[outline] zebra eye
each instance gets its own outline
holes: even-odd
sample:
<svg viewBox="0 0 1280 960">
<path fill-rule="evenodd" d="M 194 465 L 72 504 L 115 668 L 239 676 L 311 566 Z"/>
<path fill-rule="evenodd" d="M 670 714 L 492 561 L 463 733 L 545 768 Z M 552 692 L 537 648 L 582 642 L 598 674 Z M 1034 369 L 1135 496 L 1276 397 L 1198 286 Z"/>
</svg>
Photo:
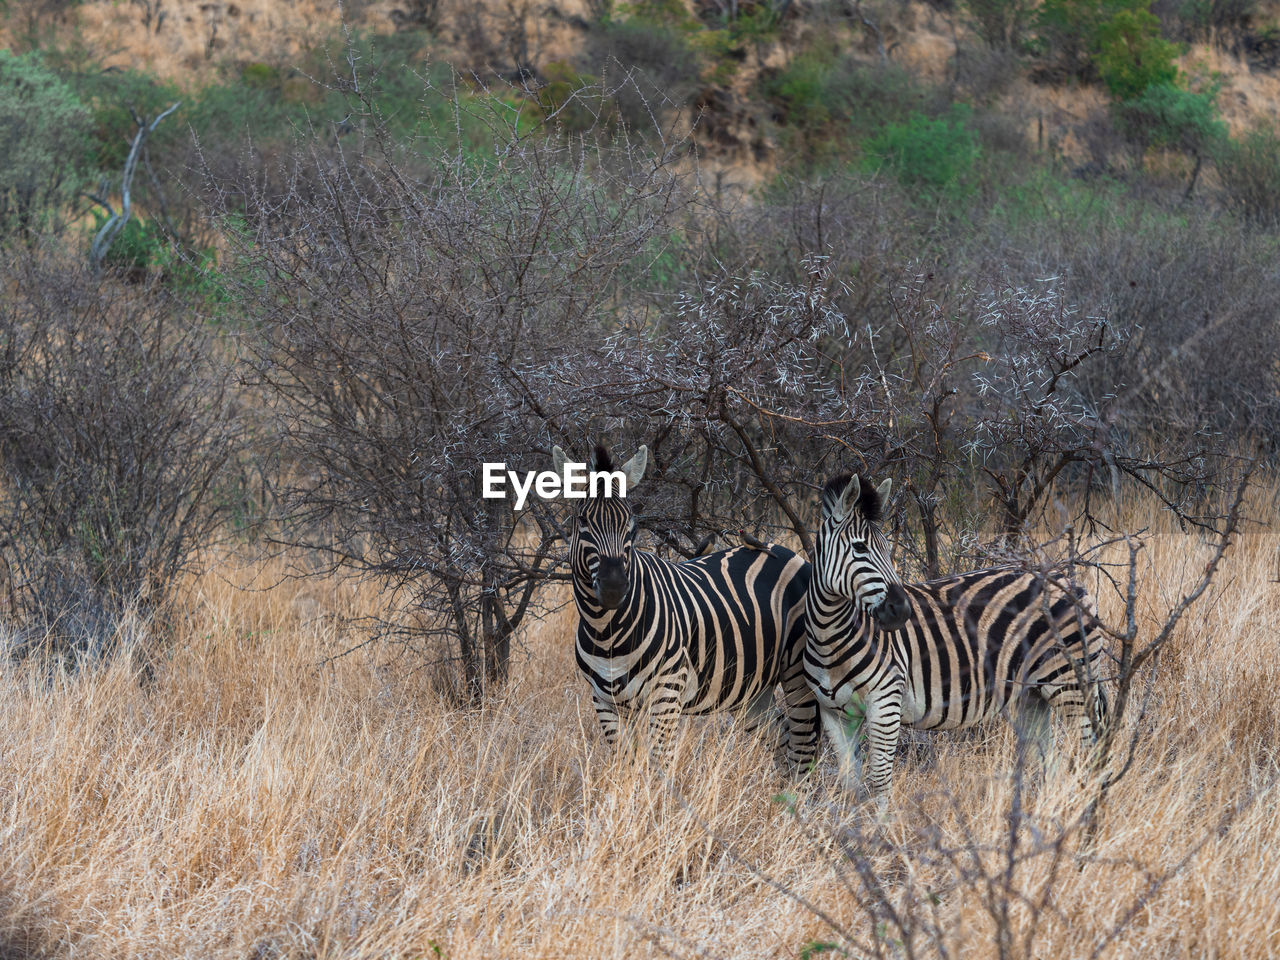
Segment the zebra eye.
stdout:
<svg viewBox="0 0 1280 960">
<path fill-rule="evenodd" d="M 853 542 L 851 548 L 853 553 L 860 555 L 866 555 L 870 553 L 870 549 L 864 541 L 858 540 Z"/>
</svg>

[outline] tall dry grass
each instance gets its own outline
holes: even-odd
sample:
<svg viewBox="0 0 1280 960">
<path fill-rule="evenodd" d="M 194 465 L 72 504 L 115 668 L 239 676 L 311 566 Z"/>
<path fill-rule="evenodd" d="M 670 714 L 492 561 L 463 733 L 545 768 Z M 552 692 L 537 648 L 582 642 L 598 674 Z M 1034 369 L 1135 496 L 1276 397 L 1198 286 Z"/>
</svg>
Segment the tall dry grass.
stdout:
<svg viewBox="0 0 1280 960">
<path fill-rule="evenodd" d="M 808 943 L 842 941 L 818 910 L 867 949 L 903 952 L 858 904 L 858 885 L 837 847 L 850 827 L 891 846 L 866 854 L 891 903 L 935 918 L 951 957 L 999 956 L 1000 908 L 989 878 L 1003 868 L 1014 790 L 1012 737 L 1003 723 L 969 736 L 925 736 L 903 756 L 884 821 L 842 793 L 828 763 L 805 783 L 787 783 L 768 745 L 721 720 L 688 721 L 670 774 L 612 755 L 603 742 L 572 658 L 573 611 L 564 607 L 526 635 L 509 689 L 479 712 L 464 712 L 440 699 L 426 675 L 383 663 L 387 652 L 371 646 L 329 664 L 324 659 L 353 641 L 342 618 L 379 602 L 372 592 L 333 581 L 279 582 L 279 567 L 230 558 L 217 571 L 187 585 L 190 621 L 150 687 L 138 684 L 129 662 L 55 680 L 26 665 L 0 671 L 0 956 L 131 957 L 797 957 Z M 1133 770 L 1113 791 L 1091 851 L 1070 836 L 1059 858 L 1031 854 L 1014 869 L 1015 886 L 1040 906 L 1014 900 L 1007 924 L 1036 957 L 1263 957 L 1280 955 L 1280 822 L 1277 803 L 1280 667 L 1275 539 L 1258 527 L 1239 538 L 1212 593 L 1194 608 L 1160 663 Z M 1159 617 L 1199 573 L 1210 546 L 1171 529 L 1153 537 L 1144 562 L 1142 616 Z M 1023 854 L 1080 811 L 1076 779 L 1047 780 L 1033 776 L 1024 801 Z M 1139 503 L 1129 509 L 1134 527 L 1155 508 Z"/>
</svg>

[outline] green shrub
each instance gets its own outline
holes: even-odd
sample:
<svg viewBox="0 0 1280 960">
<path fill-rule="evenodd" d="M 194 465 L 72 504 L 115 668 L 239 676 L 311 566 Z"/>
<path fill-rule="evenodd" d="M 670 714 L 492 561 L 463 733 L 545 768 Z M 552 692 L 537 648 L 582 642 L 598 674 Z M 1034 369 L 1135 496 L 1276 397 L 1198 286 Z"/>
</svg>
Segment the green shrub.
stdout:
<svg viewBox="0 0 1280 960">
<path fill-rule="evenodd" d="M 1137 0 L 1128 3 L 1105 0 L 1043 0 L 1037 19 L 1037 32 L 1042 50 L 1068 73 L 1083 78 L 1096 77 L 1093 56 L 1097 52 L 1100 27 L 1119 10 L 1139 5 Z"/>
<path fill-rule="evenodd" d="M 1118 105 L 1116 112 L 1120 127 L 1131 138 L 1144 147 L 1163 147 L 1199 156 L 1207 152 L 1226 135 L 1226 126 L 1219 116 L 1216 105 L 1216 88 L 1196 94 L 1167 81 L 1148 86 L 1137 96 Z"/>
<path fill-rule="evenodd" d="M 946 115 L 934 119 L 922 113 L 911 114 L 905 122 L 891 124 L 879 135 L 865 144 L 868 154 L 877 158 L 893 170 L 904 184 L 962 192 L 967 188 L 966 180 L 980 154 L 980 147 L 971 126 L 972 110 L 965 105 L 956 103 Z"/>
<path fill-rule="evenodd" d="M 117 178 L 125 162 L 136 126 L 132 112 L 148 117 L 155 117 L 173 103 L 184 99 L 183 93 L 174 85 L 145 73 L 131 70 L 103 71 L 93 64 L 81 64 L 80 68 L 66 75 L 67 80 L 90 110 L 92 117 L 93 164 L 100 170 Z M 147 141 L 151 153 L 162 152 L 186 135 L 186 109 L 162 123 Z"/>
<path fill-rule="evenodd" d="M 16 232 L 26 239 L 45 229 L 61 227 L 66 205 L 87 183 L 89 146 L 89 114 L 72 88 L 46 68 L 37 54 L 17 56 L 0 49 L 0 240 Z"/>
<path fill-rule="evenodd" d="M 246 64 L 241 70 L 241 79 L 246 86 L 257 89 L 272 90 L 279 90 L 281 83 L 281 74 L 279 69 L 268 64 L 259 62 Z"/>
<path fill-rule="evenodd" d="M 1057 62 L 1058 67 L 1070 74 L 1086 80 L 1097 80 L 1101 66 L 1098 59 L 1108 34 L 1114 39 L 1120 28 L 1125 26 L 1136 27 L 1142 36 L 1158 36 L 1158 21 L 1155 22 L 1155 34 L 1150 33 L 1152 18 L 1149 10 L 1150 0 L 1044 0 L 1037 17 L 1037 30 L 1041 52 Z M 1117 51 L 1112 57 L 1123 58 Z M 1121 14 L 1131 15 L 1117 20 Z"/>
<path fill-rule="evenodd" d="M 1157 85 L 1172 85 L 1179 75 L 1174 61 L 1179 53 L 1179 48 L 1161 37 L 1159 20 L 1147 10 L 1121 10 L 1103 24 L 1099 32 L 1097 62 L 1099 74 L 1113 96 L 1120 101 L 1132 100 L 1148 88 Z"/>
<path fill-rule="evenodd" d="M 222 144 L 232 148 L 244 142 L 246 135 L 261 143 L 277 142 L 289 134 L 293 112 L 280 96 L 279 88 L 251 85 L 239 77 L 230 82 L 213 84 L 197 92 L 184 103 L 183 115 L 174 128 L 182 128 L 189 124 L 201 141 Z"/>
<path fill-rule="evenodd" d="M 827 89 L 830 76 L 834 68 L 830 55 L 820 52 L 809 52 L 796 57 L 784 70 L 766 82 L 765 93 L 779 103 L 783 109 L 781 116 L 784 123 L 795 127 L 812 129 L 826 126 L 832 119 L 832 104 Z"/>
<path fill-rule="evenodd" d="M 579 74 L 565 61 L 553 61 L 543 68 L 544 85 L 537 92 L 538 101 L 546 116 L 554 116 L 554 121 L 563 129 L 569 132 L 584 132 L 596 126 L 604 117 L 604 105 L 598 93 L 597 78 L 589 74 Z"/>
<path fill-rule="evenodd" d="M 932 113 L 929 93 L 910 73 L 895 65 L 870 66 L 847 57 L 835 58 L 831 52 L 817 49 L 798 56 L 783 70 L 762 80 L 763 92 L 775 106 L 775 116 L 784 126 L 784 138 L 808 160 L 842 153 L 853 143 L 875 135 L 888 124 L 916 112 Z"/>
<path fill-rule="evenodd" d="M 160 263 L 169 245 L 168 239 L 161 228 L 154 223 L 133 215 L 115 237 L 103 260 L 103 265 L 135 283 L 145 278 L 152 268 Z M 94 211 L 94 233 L 100 230 L 107 218 L 103 212 Z"/>
<path fill-rule="evenodd" d="M 635 2 L 619 4 L 617 8 L 618 19 L 658 26 L 668 26 L 685 33 L 697 32 L 702 26 L 681 0 L 635 0 Z"/>
</svg>

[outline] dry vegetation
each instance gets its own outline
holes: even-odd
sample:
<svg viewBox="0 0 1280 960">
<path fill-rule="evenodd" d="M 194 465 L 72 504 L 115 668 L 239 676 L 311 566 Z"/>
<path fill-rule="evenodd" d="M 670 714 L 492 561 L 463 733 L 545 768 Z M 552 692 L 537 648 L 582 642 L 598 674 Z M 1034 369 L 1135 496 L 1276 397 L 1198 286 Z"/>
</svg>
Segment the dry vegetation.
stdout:
<svg viewBox="0 0 1280 960">
<path fill-rule="evenodd" d="M 126 657 L 110 667 L 52 679 L 30 662 L 3 667 L 0 862 L 5 956 L 158 957 L 429 956 L 468 957 L 796 956 L 813 942 L 901 954 L 859 905 L 864 893 L 848 861 L 851 829 L 886 844 L 868 860 L 892 900 L 905 910 L 907 890 L 927 890 L 949 956 L 1020 955 L 1024 935 L 1035 957 L 1156 956 L 1260 957 L 1280 955 L 1278 772 L 1276 545 L 1269 531 L 1243 533 L 1209 594 L 1192 611 L 1156 669 L 1153 706 L 1139 731 L 1138 763 L 1112 794 L 1091 851 L 1072 834 L 1060 860 L 1033 851 L 1082 805 L 1073 777 L 1016 790 L 1010 736 L 1003 724 L 977 737 L 920 737 L 900 762 L 890 810 L 880 826 L 839 790 L 829 766 L 793 788 L 783 781 L 765 745 L 716 720 L 686 725 L 678 761 L 669 776 L 608 754 L 571 656 L 571 607 L 526 628 L 509 687 L 477 711 L 454 708 L 420 675 L 386 668 L 381 647 L 325 662 L 352 639 L 342 622 L 381 603 L 371 591 L 335 581 L 279 580 L 280 567 L 231 556 L 183 588 L 192 614 L 151 686 L 140 685 Z M 1202 568 L 1211 548 L 1157 521 L 1144 560 L 1141 606 L 1153 627 Z M 1014 901 L 1008 926 L 1018 943 L 1000 943 L 998 897 L 1011 822 L 1018 822 L 1022 856 L 1012 884 L 1034 901 L 1051 879 L 1052 896 L 1041 910 Z M 1141 501 L 1125 509 L 1129 526 L 1146 524 L 1156 505 Z M 794 788 L 794 812 L 774 797 Z M 844 929 L 835 931 L 804 900 Z M 1104 592 L 1104 613 L 1120 609 Z"/>
<path fill-rule="evenodd" d="M 973 3 L 786 3 L 793 15 L 734 26 L 703 2 L 675 29 L 661 0 L 594 22 L 610 4 L 352 2 L 342 48 L 337 4 L 1 1 L 0 44 L 46 52 L 0 59 L 0 119 L 22 120 L 0 179 L 0 799 L 0 958 L 51 957 L 1037 957 L 1279 957 L 1280 647 L 1275 476 L 1253 487 L 1245 525 L 1216 571 L 1213 532 L 1233 529 L 1238 514 L 1216 509 L 1243 471 L 1275 471 L 1280 133 L 1242 128 L 1280 103 L 1276 74 L 1199 40 L 1179 61 L 1189 74 L 1222 73 L 1220 152 L 1198 182 L 1203 144 L 1123 138 L 1100 87 L 1033 80 L 1031 61 L 980 48 L 955 14 Z M 840 788 L 829 759 L 805 781 L 788 780 L 769 745 L 721 718 L 686 724 L 676 763 L 664 771 L 607 750 L 573 657 L 562 504 L 476 506 L 479 462 L 543 469 L 552 442 L 583 451 L 593 439 L 654 452 L 639 507 L 646 544 L 674 558 L 747 533 L 800 546 L 813 526 L 813 484 L 845 467 L 894 479 L 899 566 L 909 578 L 1053 551 L 1062 528 L 1144 532 L 1135 610 L 1140 649 L 1208 569 L 1213 584 L 1136 677 L 1110 772 L 1136 751 L 1094 818 L 1078 779 L 1021 767 L 1008 725 L 906 740 L 885 814 Z M 93 184 L 116 183 L 137 126 L 180 99 L 185 105 L 146 143 L 133 222 L 105 258 L 85 265 Z M 1106 620 L 1122 627 L 1127 603 L 1091 566 Z M 459 85 L 444 64 L 493 78 L 491 87 Z"/>
</svg>

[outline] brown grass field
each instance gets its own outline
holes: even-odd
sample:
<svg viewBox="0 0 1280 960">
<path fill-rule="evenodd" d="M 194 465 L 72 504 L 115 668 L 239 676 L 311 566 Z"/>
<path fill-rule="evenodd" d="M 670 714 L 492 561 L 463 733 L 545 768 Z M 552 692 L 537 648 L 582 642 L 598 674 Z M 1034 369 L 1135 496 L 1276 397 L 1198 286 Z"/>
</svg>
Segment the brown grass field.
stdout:
<svg viewBox="0 0 1280 960">
<path fill-rule="evenodd" d="M 919 956 L 1001 956 L 989 876 L 1004 870 L 1015 755 L 1007 723 L 967 736 L 925 736 L 900 759 L 892 797 L 882 822 L 838 787 L 830 759 L 805 782 L 788 783 L 763 739 L 739 733 L 727 720 L 689 721 L 669 775 L 607 751 L 572 659 L 573 610 L 562 607 L 526 633 L 508 689 L 480 711 L 451 707 L 427 681 L 373 646 L 322 666 L 326 656 L 360 639 L 342 619 L 378 601 L 374 591 L 331 581 L 279 581 L 280 566 L 232 557 L 184 587 L 189 619 L 151 688 L 139 685 L 127 661 L 51 682 L 31 667 L 6 666 L 0 676 L 0 957 L 592 957 L 799 957 L 812 942 L 842 942 L 852 956 L 906 954 L 859 905 L 859 885 L 833 840 L 852 826 L 899 848 L 868 860 L 891 901 L 930 917 L 942 933 L 942 945 L 916 941 Z M 1111 796 L 1091 850 L 1073 833 L 1054 857 L 1031 854 L 1014 870 L 1013 885 L 1028 896 L 1009 908 L 1009 957 L 1280 957 L 1279 653 L 1276 540 L 1257 525 L 1238 538 L 1212 590 L 1191 610 L 1157 666 L 1152 706 L 1139 728 L 1134 710 L 1124 733 L 1138 735 L 1136 763 Z M 1202 568 L 1210 546 L 1161 523 L 1153 503 L 1128 507 L 1132 527 L 1155 524 L 1143 567 L 1141 614 L 1156 625 Z M 1020 850 L 1081 811 L 1083 794 L 1074 776 L 1046 779 L 1031 771 Z M 1118 599 L 1102 594 L 1103 613 L 1117 613 Z M 793 791 L 794 812 L 774 797 Z M 847 931 L 847 942 L 815 910 Z M 939 851 L 970 850 L 949 862 Z"/>
</svg>

